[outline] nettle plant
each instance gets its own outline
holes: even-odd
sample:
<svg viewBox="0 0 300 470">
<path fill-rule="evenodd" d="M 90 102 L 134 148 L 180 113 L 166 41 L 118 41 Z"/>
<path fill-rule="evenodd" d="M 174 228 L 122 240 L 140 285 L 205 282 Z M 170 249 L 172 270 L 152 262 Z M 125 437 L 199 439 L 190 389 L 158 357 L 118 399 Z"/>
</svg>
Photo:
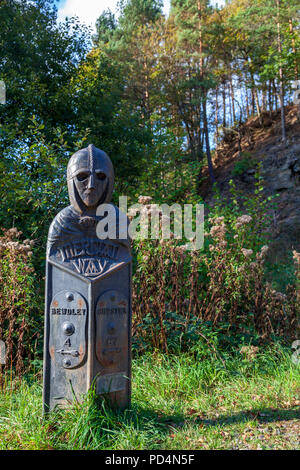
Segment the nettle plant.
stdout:
<svg viewBox="0 0 300 470">
<path fill-rule="evenodd" d="M 34 302 L 35 294 L 35 276 L 34 269 L 31 262 L 32 250 L 34 242 L 27 239 L 23 241 L 19 240 L 23 233 L 14 228 L 6 230 L 2 230 L 2 236 L 0 236 L 0 339 L 6 344 L 6 350 L 5 365 L 0 367 L 0 385 L 3 385 L 3 372 L 14 371 L 20 376 L 24 370 L 26 364 L 25 357 L 29 361 L 32 350 L 32 338 L 34 318 L 33 312 L 35 308 Z"/>
<path fill-rule="evenodd" d="M 231 207 L 216 204 L 206 223 L 204 250 L 191 251 L 180 241 L 173 238 L 166 240 L 135 240 L 133 244 L 136 257 L 135 274 L 133 280 L 133 334 L 134 346 L 139 350 L 153 348 L 169 351 L 184 350 L 191 347 L 200 340 L 211 347 L 223 338 L 228 341 L 228 331 L 233 331 L 240 338 L 248 341 L 269 339 L 277 335 L 295 335 L 297 311 L 295 304 L 295 285 L 285 294 L 276 291 L 264 280 L 264 263 L 268 251 L 267 234 L 268 221 L 265 215 L 268 202 L 264 199 L 261 189 L 261 182 L 259 179 L 252 199 L 248 198 L 243 208 L 239 206 L 235 187 L 231 186 L 234 197 Z M 143 197 L 138 201 L 145 204 L 145 210 L 151 211 L 150 198 Z"/>
</svg>

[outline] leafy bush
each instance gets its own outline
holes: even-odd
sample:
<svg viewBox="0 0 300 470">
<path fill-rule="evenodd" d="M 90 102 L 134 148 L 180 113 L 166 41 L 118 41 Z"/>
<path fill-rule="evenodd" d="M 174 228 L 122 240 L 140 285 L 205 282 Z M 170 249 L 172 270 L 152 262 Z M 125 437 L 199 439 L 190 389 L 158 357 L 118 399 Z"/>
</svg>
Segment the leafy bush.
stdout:
<svg viewBox="0 0 300 470">
<path fill-rule="evenodd" d="M 6 345 L 6 363 L 4 367 L 4 371 L 15 369 L 17 374 L 20 375 L 33 352 L 36 335 L 34 332 L 36 329 L 34 313 L 36 309 L 35 300 L 35 294 L 36 282 L 34 270 L 31 262 L 33 241 L 29 240 L 25 240 L 22 242 L 18 240 L 22 233 L 15 228 L 4 231 L 0 239 L 0 338 Z M 3 385 L 3 381 L 2 366 L 0 366 L 0 386 Z"/>
<path fill-rule="evenodd" d="M 225 206 L 217 202 L 207 222 L 204 251 L 188 251 L 186 245 L 179 245 L 178 240 L 135 240 L 134 245 L 137 263 L 134 279 L 133 310 L 134 314 L 133 319 L 134 347 L 140 351 L 155 348 L 165 351 L 180 351 L 190 348 L 200 340 L 211 347 L 213 343 L 210 337 L 216 333 L 228 346 L 235 337 L 239 341 L 256 342 L 271 338 L 277 335 L 295 338 L 300 297 L 296 295 L 297 284 L 291 285 L 285 294 L 277 291 L 265 280 L 265 260 L 268 249 L 268 221 L 266 208 L 270 205 L 269 199 L 265 199 L 262 192 L 262 183 L 258 172 L 255 191 L 252 197 L 241 201 L 233 184 L 231 188 L 233 199 L 232 204 Z"/>
<path fill-rule="evenodd" d="M 243 152 L 242 154 L 242 158 L 236 161 L 233 168 L 232 172 L 232 176 L 239 176 L 246 172 L 246 171 L 256 167 L 257 165 L 257 160 L 252 157 L 251 153 Z"/>
</svg>

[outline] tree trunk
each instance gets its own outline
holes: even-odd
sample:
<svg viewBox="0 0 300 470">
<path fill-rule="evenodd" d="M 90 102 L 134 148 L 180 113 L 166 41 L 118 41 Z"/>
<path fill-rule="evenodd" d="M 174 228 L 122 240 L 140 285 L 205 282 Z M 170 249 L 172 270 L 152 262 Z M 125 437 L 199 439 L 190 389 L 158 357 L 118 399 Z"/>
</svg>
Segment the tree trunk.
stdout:
<svg viewBox="0 0 300 470">
<path fill-rule="evenodd" d="M 250 113 L 249 109 L 249 105 L 248 90 L 246 86 L 245 87 L 245 91 L 246 105 L 246 109 L 247 121 L 249 118 Z"/>
<path fill-rule="evenodd" d="M 232 75 L 230 75 L 229 88 L 230 86 L 230 93 L 232 106 L 232 110 L 233 124 L 233 126 L 236 120 L 235 106 L 234 99 L 235 101 L 234 90 L 232 80 Z"/>
<path fill-rule="evenodd" d="M 267 91 L 266 86 L 265 84 L 262 90 L 262 108 L 261 108 L 263 112 L 266 111 L 267 107 Z"/>
<path fill-rule="evenodd" d="M 219 111 L 218 94 L 218 85 L 216 88 L 216 98 L 215 115 L 215 130 L 216 128 L 215 135 L 215 139 L 216 147 L 217 147 L 219 139 L 219 130 L 218 115 Z"/>
<path fill-rule="evenodd" d="M 273 108 L 272 91 L 272 85 L 271 80 L 269 80 L 268 89 L 268 100 L 269 110 L 270 114 L 272 114 Z"/>
<path fill-rule="evenodd" d="M 296 48 L 294 34 L 292 18 L 289 18 L 289 28 L 292 39 L 292 48 L 294 56 L 294 66 L 295 80 L 298 80 L 298 65 L 297 61 Z"/>
<path fill-rule="evenodd" d="M 206 92 L 205 94 L 203 93 L 202 105 L 203 107 L 203 116 L 204 134 L 205 138 L 206 150 L 208 166 L 209 173 L 211 182 L 214 183 L 216 182 L 214 174 L 214 172 L 211 155 L 209 140 L 208 122 L 207 119 L 207 111 Z"/>
<path fill-rule="evenodd" d="M 262 124 L 262 119 L 260 106 L 259 101 L 257 88 L 254 88 L 253 92 L 254 94 L 255 102 L 257 113 L 259 120 L 261 126 Z"/>
<path fill-rule="evenodd" d="M 225 79 L 224 79 L 222 92 L 223 104 L 223 128 L 226 128 L 226 92 Z"/>
<path fill-rule="evenodd" d="M 292 18 L 290 18 L 289 21 L 289 28 L 292 39 L 292 48 L 294 56 L 294 68 L 295 78 L 297 89 L 298 87 L 298 75 L 299 73 L 297 60 L 296 49 L 294 34 Z M 299 102 L 297 112 L 298 120 L 300 120 L 300 104 Z"/>
<path fill-rule="evenodd" d="M 278 96 L 277 89 L 276 85 L 275 80 L 272 80 L 273 86 L 274 95 L 275 103 L 275 110 L 278 111 Z"/>
<path fill-rule="evenodd" d="M 279 73 L 279 83 L 280 91 L 279 95 L 281 108 L 281 122 L 282 136 L 282 140 L 285 144 L 286 140 L 286 125 L 285 118 L 284 97 L 284 91 L 283 74 L 283 70 L 281 65 L 280 64 Z M 282 0 L 276 0 L 277 4 L 277 36 L 278 50 L 279 56 L 281 59 L 282 53 L 281 35 L 280 28 L 280 1 Z"/>
<path fill-rule="evenodd" d="M 254 78 L 252 72 L 250 72 L 251 88 L 251 113 L 253 117 L 255 114 L 255 98 L 254 87 L 255 89 L 254 82 Z"/>
</svg>

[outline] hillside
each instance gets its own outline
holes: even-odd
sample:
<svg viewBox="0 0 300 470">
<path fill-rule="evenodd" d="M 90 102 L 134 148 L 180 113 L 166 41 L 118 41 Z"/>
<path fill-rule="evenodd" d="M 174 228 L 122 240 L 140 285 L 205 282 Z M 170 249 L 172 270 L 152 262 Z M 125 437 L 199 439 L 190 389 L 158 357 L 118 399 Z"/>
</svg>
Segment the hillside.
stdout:
<svg viewBox="0 0 300 470">
<path fill-rule="evenodd" d="M 254 189 L 256 163 L 261 162 L 266 196 L 277 195 L 275 199 L 276 209 L 270 208 L 270 212 L 272 216 L 272 224 L 270 228 L 272 235 L 272 242 L 270 254 L 273 263 L 286 263 L 291 257 L 292 250 L 300 251 L 300 123 L 297 119 L 297 111 L 296 106 L 287 106 L 286 111 L 287 133 L 287 142 L 285 146 L 281 140 L 280 117 L 280 110 L 272 114 L 266 113 L 262 116 L 262 124 L 257 117 L 253 117 L 243 124 L 231 131 L 228 131 L 214 155 L 214 164 L 217 183 L 222 196 L 226 200 L 230 199 L 229 182 L 232 178 L 238 188 L 246 194 L 252 193 Z M 202 196 L 209 207 L 215 203 L 213 192 L 207 180 L 202 189 Z"/>
</svg>

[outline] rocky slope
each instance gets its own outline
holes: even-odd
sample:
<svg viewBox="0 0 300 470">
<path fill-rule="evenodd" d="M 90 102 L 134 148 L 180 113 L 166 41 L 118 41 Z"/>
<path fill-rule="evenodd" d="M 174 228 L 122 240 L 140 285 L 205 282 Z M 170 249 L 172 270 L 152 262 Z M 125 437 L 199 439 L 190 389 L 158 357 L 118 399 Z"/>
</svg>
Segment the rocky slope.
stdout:
<svg viewBox="0 0 300 470">
<path fill-rule="evenodd" d="M 295 106 L 288 106 L 286 110 L 287 132 L 287 143 L 283 144 L 281 140 L 280 117 L 280 111 L 272 114 L 272 116 L 265 112 L 260 123 L 258 117 L 253 118 L 225 135 L 224 140 L 215 153 L 214 160 L 216 179 L 222 195 L 226 200 L 230 198 L 229 187 L 229 180 L 233 180 L 238 188 L 247 194 L 254 191 L 254 176 L 257 162 L 261 162 L 266 195 L 278 195 L 275 200 L 276 208 L 269 208 L 272 216 L 272 241 L 270 254 L 272 262 L 283 263 L 288 261 L 291 256 L 292 250 L 300 251 L 300 123 L 297 119 L 297 111 Z M 214 197 L 208 181 L 202 188 L 202 196 L 209 207 L 214 204 Z"/>
</svg>

